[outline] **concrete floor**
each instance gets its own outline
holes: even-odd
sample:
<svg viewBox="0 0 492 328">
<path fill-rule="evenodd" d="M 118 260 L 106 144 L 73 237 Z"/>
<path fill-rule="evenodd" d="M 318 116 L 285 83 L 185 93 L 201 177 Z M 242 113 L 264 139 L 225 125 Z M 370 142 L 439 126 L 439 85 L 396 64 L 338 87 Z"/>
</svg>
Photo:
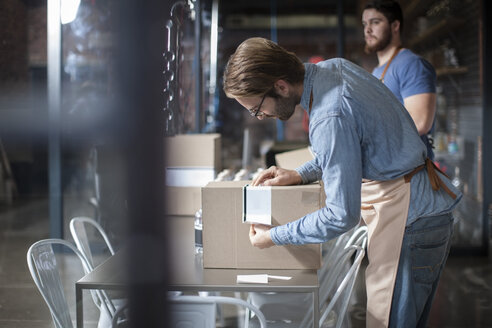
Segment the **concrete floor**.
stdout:
<svg viewBox="0 0 492 328">
<path fill-rule="evenodd" d="M 44 198 L 20 201 L 11 206 L 0 205 L 0 327 L 11 328 L 25 328 L 29 327 L 36 328 L 54 327 L 49 310 L 34 283 L 28 269 L 26 255 L 28 248 L 35 242 L 41 239 L 49 238 L 48 200 Z M 67 301 L 70 307 L 72 320 L 75 320 L 75 294 L 74 281 L 79 279 L 82 275 L 82 268 L 79 261 L 70 256 L 64 258 L 62 265 L 64 269 L 61 276 L 67 295 Z M 99 314 L 88 293 L 84 298 L 84 313 L 86 317 L 86 327 L 96 327 Z M 73 242 L 67 230 L 66 238 Z"/>
<path fill-rule="evenodd" d="M 53 327 L 49 311 L 33 282 L 29 273 L 26 262 L 26 252 L 30 245 L 38 240 L 49 237 L 48 206 L 48 200 L 44 198 L 33 198 L 28 201 L 20 201 L 11 206 L 0 205 L 0 327 L 33 328 Z M 450 257 L 442 277 L 441 282 L 431 315 L 429 327 L 448 327 L 453 328 L 464 327 L 492 327 L 492 262 L 489 258 L 479 257 Z M 355 303 L 351 309 L 352 327 L 365 327 L 364 294 L 363 283 L 358 283 L 355 296 Z M 97 311 L 87 294 L 85 306 L 86 327 L 95 327 L 98 315 Z M 69 271 L 66 276 L 71 278 L 72 284 L 76 276 Z M 74 312 L 73 299 L 68 296 L 72 312 Z M 79 201 L 75 199 L 65 199 L 67 204 Z M 67 265 L 70 270 L 75 270 L 75 266 Z M 237 322 L 234 319 L 226 322 Z M 71 207 L 67 205 L 65 211 Z M 71 239 L 67 233 L 67 239 Z M 66 217 L 71 217 L 71 213 Z"/>
</svg>

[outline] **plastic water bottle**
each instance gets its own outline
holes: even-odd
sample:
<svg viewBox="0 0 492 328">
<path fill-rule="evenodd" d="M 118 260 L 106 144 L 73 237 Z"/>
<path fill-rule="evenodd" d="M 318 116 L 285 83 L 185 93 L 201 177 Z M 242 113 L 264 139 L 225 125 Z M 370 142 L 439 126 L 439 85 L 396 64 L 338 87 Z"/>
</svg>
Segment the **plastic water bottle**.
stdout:
<svg viewBox="0 0 492 328">
<path fill-rule="evenodd" d="M 460 177 L 460 169 L 457 165 L 457 167 L 455 167 L 455 173 L 454 178 L 453 178 L 451 183 L 458 189 L 461 191 L 462 191 L 463 184 Z"/>
<path fill-rule="evenodd" d="M 199 209 L 195 214 L 194 228 L 195 232 L 195 254 L 203 254 L 202 230 L 202 209 Z"/>
</svg>

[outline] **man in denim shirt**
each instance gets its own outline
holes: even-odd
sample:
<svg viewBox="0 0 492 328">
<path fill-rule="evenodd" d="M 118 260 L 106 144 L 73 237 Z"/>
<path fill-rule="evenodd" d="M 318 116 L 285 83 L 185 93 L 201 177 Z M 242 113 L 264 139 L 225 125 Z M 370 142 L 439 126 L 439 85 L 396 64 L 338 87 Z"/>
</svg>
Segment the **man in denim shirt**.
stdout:
<svg viewBox="0 0 492 328">
<path fill-rule="evenodd" d="M 278 245 L 320 243 L 335 238 L 359 224 L 361 215 L 369 229 L 368 255 L 370 264 L 366 271 L 366 285 L 368 292 L 368 326 L 413 327 L 425 325 L 440 275 L 448 254 L 453 220 L 451 213 L 461 196 L 446 177 L 437 171 L 427 158 L 425 146 L 421 140 L 409 114 L 389 90 L 373 76 L 353 63 L 340 58 L 324 61 L 317 64 L 302 64 L 294 54 L 263 38 L 252 38 L 243 42 L 229 60 L 224 75 L 224 90 L 227 96 L 235 99 L 255 117 L 262 119 L 270 117 L 288 121 L 298 104 L 309 114 L 309 137 L 315 158 L 295 170 L 288 170 L 272 167 L 264 171 L 253 181 L 252 185 L 292 185 L 323 181 L 326 197 L 325 207 L 285 225 L 273 227 L 251 225 L 250 237 L 252 245 L 262 248 Z M 384 227 L 391 227 L 398 220 L 401 227 L 385 232 Z M 391 263 L 385 263 L 385 257 L 392 258 Z M 380 281 L 388 281 L 383 287 L 378 285 Z M 391 235 L 402 235 L 393 241 Z M 389 254 L 396 249 L 397 254 Z"/>
</svg>

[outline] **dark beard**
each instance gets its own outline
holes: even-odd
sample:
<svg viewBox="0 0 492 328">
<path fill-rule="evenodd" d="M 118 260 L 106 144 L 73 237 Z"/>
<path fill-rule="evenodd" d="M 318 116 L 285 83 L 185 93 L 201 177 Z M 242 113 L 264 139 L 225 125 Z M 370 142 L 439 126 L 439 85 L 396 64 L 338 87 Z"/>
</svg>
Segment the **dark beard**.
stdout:
<svg viewBox="0 0 492 328">
<path fill-rule="evenodd" d="M 382 36 L 382 38 L 372 46 L 369 46 L 366 42 L 365 48 L 366 49 L 364 49 L 367 54 L 371 54 L 380 51 L 384 49 L 390 44 L 392 40 L 392 36 L 390 31 L 391 30 L 387 29 Z"/>
<path fill-rule="evenodd" d="M 289 119 L 293 114 L 295 110 L 296 105 L 300 103 L 300 99 L 297 97 L 289 95 L 288 97 L 282 97 L 280 96 L 276 97 L 275 114 L 279 120 L 285 121 Z"/>
</svg>

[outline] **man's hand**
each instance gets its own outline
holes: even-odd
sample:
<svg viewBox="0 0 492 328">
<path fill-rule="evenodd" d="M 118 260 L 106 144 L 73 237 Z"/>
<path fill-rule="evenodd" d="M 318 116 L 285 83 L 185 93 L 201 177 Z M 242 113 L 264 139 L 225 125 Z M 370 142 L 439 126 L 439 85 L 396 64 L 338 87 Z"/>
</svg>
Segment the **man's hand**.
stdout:
<svg viewBox="0 0 492 328">
<path fill-rule="evenodd" d="M 302 183 L 302 179 L 298 172 L 294 170 L 290 170 L 279 168 L 272 166 L 266 170 L 262 171 L 253 181 L 251 185 L 254 186 L 265 185 L 263 186 L 286 185 L 296 185 Z"/>
<path fill-rule="evenodd" d="M 268 248 L 275 245 L 272 240 L 270 236 L 270 229 L 272 228 L 266 225 L 258 224 L 251 224 L 250 229 L 249 235 L 250 241 L 252 245 L 261 249 Z"/>
</svg>

